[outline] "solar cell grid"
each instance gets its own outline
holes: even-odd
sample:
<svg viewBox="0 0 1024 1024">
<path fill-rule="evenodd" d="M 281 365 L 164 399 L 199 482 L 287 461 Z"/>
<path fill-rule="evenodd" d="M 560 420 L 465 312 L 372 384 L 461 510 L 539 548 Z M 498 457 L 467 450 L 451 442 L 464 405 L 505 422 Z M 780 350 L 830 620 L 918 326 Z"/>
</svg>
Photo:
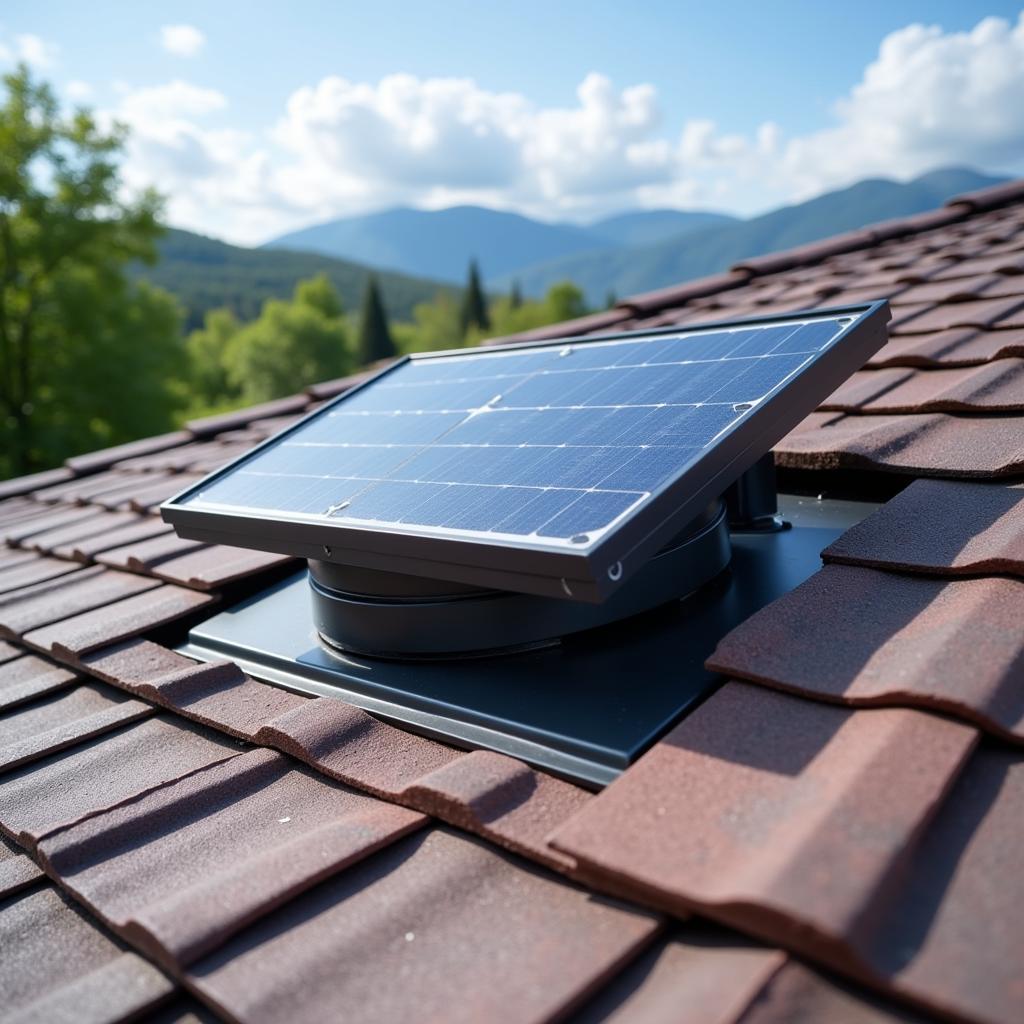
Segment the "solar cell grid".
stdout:
<svg viewBox="0 0 1024 1024">
<path fill-rule="evenodd" d="M 523 538 L 558 546 L 592 542 L 695 460 L 706 447 L 826 348 L 851 318 L 845 317 L 630 339 L 552 345 L 518 351 L 493 350 L 418 359 L 403 363 L 189 496 L 186 504 L 213 509 L 252 509 L 339 524 L 380 524 L 416 530 Z"/>
</svg>

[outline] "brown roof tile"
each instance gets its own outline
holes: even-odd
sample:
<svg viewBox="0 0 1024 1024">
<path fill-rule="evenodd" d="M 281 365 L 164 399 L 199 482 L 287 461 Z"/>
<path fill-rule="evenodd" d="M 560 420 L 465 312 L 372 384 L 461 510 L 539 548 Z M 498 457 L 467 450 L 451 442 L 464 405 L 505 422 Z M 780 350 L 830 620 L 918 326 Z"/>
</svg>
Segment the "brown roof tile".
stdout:
<svg viewBox="0 0 1024 1024">
<path fill-rule="evenodd" d="M 46 868 L 125 939 L 173 970 L 211 952 L 233 934 L 305 890 L 427 823 L 425 816 L 330 783 L 282 755 L 267 750 L 254 750 L 194 773 L 43 840 L 38 849 Z"/>
<path fill-rule="evenodd" d="M 904 415 L 845 415 L 822 412 L 812 415 L 775 447 L 777 465 L 798 469 L 866 468 L 921 475 L 953 477 L 984 477 L 1015 476 L 1024 473 L 1024 416 L 968 417 L 935 413 Z"/>
<path fill-rule="evenodd" d="M 196 483 L 202 479 L 203 474 L 180 473 L 172 474 L 145 487 L 140 487 L 130 495 L 125 495 L 129 507 L 136 512 L 149 512 L 153 511 L 166 500 Z"/>
<path fill-rule="evenodd" d="M 0 526 L 0 540 L 12 545 L 21 544 L 35 535 L 60 527 L 64 527 L 80 523 L 100 515 L 97 509 L 60 506 L 55 509 L 43 507 L 38 515 L 33 515 L 16 521 L 10 525 Z"/>
<path fill-rule="evenodd" d="M 77 474 L 94 473 L 108 468 L 118 462 L 135 457 L 162 451 L 184 444 L 191 440 L 192 435 L 186 431 L 178 431 L 141 439 L 68 459 L 65 464 Z"/>
<path fill-rule="evenodd" d="M 310 404 L 309 396 L 300 394 L 231 412 L 189 421 L 186 425 L 187 430 L 195 436 L 204 438 L 213 436 L 222 432 L 246 426 L 258 419 L 269 417 L 288 416 L 300 413 Z"/>
<path fill-rule="evenodd" d="M 294 900 L 258 922 L 188 972 L 189 983 L 208 1000 L 238 1019 L 255 1022 L 289 1019 L 294 1024 L 339 1019 L 357 1007 L 363 1024 L 412 1019 L 525 1024 L 555 1018 L 580 1001 L 651 940 L 658 926 L 656 919 L 591 895 L 476 842 L 439 828 L 405 839 Z"/>
<path fill-rule="evenodd" d="M 28 553 L 29 561 L 0 569 L 0 595 L 65 576 L 80 567 L 62 560 L 45 558 Z"/>
<path fill-rule="evenodd" d="M 869 360 L 867 365 L 876 367 L 901 365 L 912 366 L 966 366 L 982 364 L 991 360 L 1024 355 L 1024 331 L 979 331 L 972 329 L 955 329 L 920 335 L 911 335 L 892 339 Z"/>
<path fill-rule="evenodd" d="M 973 575 L 1003 573 L 1024 576 L 1024 487 L 949 481 L 918 480 L 826 548 L 822 555 L 827 561 L 947 575 Z"/>
<path fill-rule="evenodd" d="M 94 536 L 108 533 L 138 520 L 136 514 L 125 512 L 110 512 L 102 511 L 97 514 L 67 526 L 57 528 L 33 535 L 24 545 L 40 552 L 47 553 L 66 543 L 74 543 Z"/>
<path fill-rule="evenodd" d="M 730 682 L 556 834 L 554 844 L 579 860 L 586 877 L 632 886 L 648 903 L 679 911 L 695 908 L 843 971 L 934 1007 L 986 1021 L 1018 1019 L 1024 1002 L 1007 949 L 1021 948 L 1024 890 L 994 867 L 1017 831 L 1013 818 L 1024 791 L 1016 782 L 993 803 L 992 777 L 1024 763 L 1007 755 L 995 766 L 987 753 L 972 760 L 977 734 L 971 729 L 926 713 L 904 710 L 844 710 Z M 948 902 L 951 866 L 966 848 L 977 853 L 955 871 L 962 898 Z M 990 901 L 1001 890 L 1006 902 L 996 911 Z M 996 971 L 984 966 L 985 956 L 1000 960 Z"/>
<path fill-rule="evenodd" d="M 90 651 L 125 639 L 191 614 L 215 600 L 214 596 L 167 584 L 160 584 L 155 588 L 84 612 L 24 634 L 24 642 L 64 660 L 73 660 Z"/>
<path fill-rule="evenodd" d="M 77 477 L 65 483 L 33 492 L 33 496 L 37 501 L 46 503 L 87 504 L 92 498 L 124 486 L 134 480 L 140 479 L 142 475 L 124 473 L 112 470 L 82 477 Z"/>
<path fill-rule="evenodd" d="M 0 943 L 5 953 L 0 959 L 0 990 L 4 995 L 5 1020 L 30 1023 L 39 1022 L 88 1021 L 97 1024 L 115 1024 L 132 1019 L 169 997 L 176 987 L 167 977 L 134 953 L 128 951 L 89 921 L 66 897 L 49 885 L 0 901 Z"/>
<path fill-rule="evenodd" d="M 920 576 L 908 576 L 849 566 L 828 566 L 799 587 L 745 621 L 720 642 L 707 664 L 715 671 L 822 698 L 857 705 L 916 706 L 938 708 L 1004 737 L 1024 743 L 1024 690 L 1016 684 L 1024 652 L 1024 582 L 1000 577 L 952 581 Z"/>
<path fill-rule="evenodd" d="M 43 878 L 43 873 L 34 861 L 4 836 L 0 835 L 0 899 L 4 899 Z"/>
<path fill-rule="evenodd" d="M 98 684 L 86 684 L 42 699 L 0 715 L 0 772 L 8 770 L 113 730 L 129 722 L 136 721 L 153 713 L 153 708 L 137 700 L 127 699 L 116 691 Z"/>
<path fill-rule="evenodd" d="M 62 467 L 28 475 L 0 481 L 0 501 L 13 497 L 29 493 L 38 489 L 56 485 L 72 478 L 73 474 L 70 469 Z"/>
<path fill-rule="evenodd" d="M 153 574 L 162 579 L 196 589 L 206 590 L 228 584 L 248 576 L 284 566 L 295 561 L 289 556 L 220 545 L 210 545 L 161 562 L 153 568 Z"/>
<path fill-rule="evenodd" d="M 162 561 L 202 547 L 202 542 L 182 539 L 172 532 L 163 532 L 152 537 L 125 545 L 107 549 L 95 556 L 95 560 L 102 564 L 135 572 L 147 572 Z"/>
<path fill-rule="evenodd" d="M 26 846 L 34 845 L 43 836 L 199 769 L 237 755 L 239 749 L 232 741 L 162 715 L 124 726 L 110 734 L 83 742 L 70 750 L 58 752 L 0 777 L 0 827 L 7 835 Z"/>
<path fill-rule="evenodd" d="M 0 635 L 13 638 L 42 626 L 159 586 L 159 581 L 146 579 L 133 575 L 94 567 L 81 569 L 57 579 L 37 584 L 0 596 Z"/>
<path fill-rule="evenodd" d="M 33 654 L 25 654 L 19 657 L 15 656 L 0 665 L 0 711 L 4 711 L 23 703 L 64 689 L 76 682 L 78 677 L 68 669 L 53 664 Z M 18 655 L 22 654 L 20 649 L 14 648 Z"/>
<path fill-rule="evenodd" d="M 984 329 L 1024 327 L 1024 296 L 1017 295 L 1007 298 L 983 299 L 974 301 L 951 303 L 936 306 L 925 302 L 922 307 L 906 306 L 907 315 L 894 316 L 892 325 L 894 333 L 911 334 L 965 327 Z"/>
<path fill-rule="evenodd" d="M 868 413 L 992 411 L 997 412 L 1024 412 L 1024 359 L 999 359 L 978 367 L 918 370 L 899 368 L 860 371 L 850 378 L 821 405 L 820 409 Z"/>
<path fill-rule="evenodd" d="M 714 925 L 695 921 L 679 928 L 668 937 L 658 942 L 623 970 L 571 1019 L 572 1024 L 674 1024 L 683 1020 L 689 1024 L 729 1024 L 746 1019 L 745 1012 L 785 964 L 787 956 L 778 950 L 754 944 Z"/>
<path fill-rule="evenodd" d="M 192 719 L 243 739 L 254 740 L 262 728 L 310 702 L 309 698 L 250 679 L 234 663 L 223 661 L 200 664 L 149 641 L 133 640 L 116 647 L 102 650 L 81 660 L 81 666 L 87 672 Z"/>
<path fill-rule="evenodd" d="M 122 527 L 77 541 L 67 543 L 53 549 L 53 553 L 61 558 L 71 559 L 81 562 L 88 562 L 101 552 L 145 540 L 171 532 L 173 528 L 163 522 L 156 516 L 137 516 Z"/>
<path fill-rule="evenodd" d="M 6 664 L 20 656 L 23 652 L 21 648 L 4 641 L 0 641 L 0 665 Z"/>
</svg>

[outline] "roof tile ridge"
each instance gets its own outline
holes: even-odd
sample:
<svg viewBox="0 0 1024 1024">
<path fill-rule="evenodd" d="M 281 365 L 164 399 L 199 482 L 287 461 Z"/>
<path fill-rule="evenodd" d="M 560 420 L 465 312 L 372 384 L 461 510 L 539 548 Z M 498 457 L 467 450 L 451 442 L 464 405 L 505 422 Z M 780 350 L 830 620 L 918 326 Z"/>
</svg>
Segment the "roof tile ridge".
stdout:
<svg viewBox="0 0 1024 1024">
<path fill-rule="evenodd" d="M 957 195 L 947 200 L 944 206 L 952 208 L 965 207 L 969 214 L 985 212 L 1018 202 L 1024 201 L 1024 178 L 1020 178 Z"/>
</svg>

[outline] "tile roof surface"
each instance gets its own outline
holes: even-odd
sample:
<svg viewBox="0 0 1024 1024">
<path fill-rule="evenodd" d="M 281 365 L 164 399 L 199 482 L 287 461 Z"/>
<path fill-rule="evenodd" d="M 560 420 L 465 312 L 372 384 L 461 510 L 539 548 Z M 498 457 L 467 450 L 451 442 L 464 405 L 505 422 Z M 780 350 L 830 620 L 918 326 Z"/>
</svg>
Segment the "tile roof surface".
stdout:
<svg viewBox="0 0 1024 1024">
<path fill-rule="evenodd" d="M 305 697 L 251 678 L 230 661 L 198 664 L 172 649 L 194 621 L 281 576 L 287 558 L 180 540 L 157 517 L 159 503 L 357 380 L 330 381 L 271 404 L 190 423 L 182 431 L 71 459 L 63 468 L 0 484 L 0 1007 L 0 1021 L 304 1022 L 334 1019 L 736 1023 L 960 1020 L 977 1024 L 1024 1021 L 1024 892 L 1019 865 L 1024 813 L 1024 181 L 953 199 L 942 209 L 746 261 L 722 274 L 625 300 L 610 310 L 531 333 L 537 339 L 701 322 L 888 297 L 893 311 L 890 342 L 775 448 L 783 478 L 829 493 L 869 480 L 897 496 L 828 547 L 819 573 L 721 638 L 709 665 L 727 680 L 604 791 L 595 794 L 497 752 L 457 750 L 390 724 L 332 697 Z"/>
</svg>

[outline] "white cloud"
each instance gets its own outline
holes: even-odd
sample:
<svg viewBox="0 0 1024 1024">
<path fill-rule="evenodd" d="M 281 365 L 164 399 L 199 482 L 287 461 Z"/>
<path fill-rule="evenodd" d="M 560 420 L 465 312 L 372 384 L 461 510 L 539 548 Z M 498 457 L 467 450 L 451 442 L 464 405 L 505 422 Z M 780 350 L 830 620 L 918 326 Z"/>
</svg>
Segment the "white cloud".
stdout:
<svg viewBox="0 0 1024 1024">
<path fill-rule="evenodd" d="M 24 63 L 37 71 L 46 71 L 51 69 L 57 64 L 59 48 L 56 44 L 49 42 L 34 34 L 25 33 L 16 35 L 8 42 L 0 38 L 0 63 Z"/>
<path fill-rule="evenodd" d="M 204 47 L 206 40 L 204 34 L 194 26 L 184 24 L 162 26 L 160 30 L 160 38 L 163 49 L 172 55 L 184 58 L 191 58 L 197 56 Z"/>
<path fill-rule="evenodd" d="M 79 80 L 72 80 L 67 83 L 64 91 L 68 98 L 76 103 L 83 103 L 92 99 L 94 95 L 94 89 L 89 83 Z"/>
<path fill-rule="evenodd" d="M 583 219 L 637 205 L 710 206 L 752 212 L 876 174 L 907 178 L 939 165 L 966 164 L 989 170 L 1024 171 L 1024 13 L 1016 24 L 988 17 L 967 33 L 913 25 L 888 35 L 860 79 L 834 106 L 832 124 L 820 131 L 788 139 L 780 125 L 768 121 L 749 134 L 734 133 L 695 113 L 678 132 L 665 132 L 656 87 L 647 83 L 618 88 L 607 77 L 593 72 L 581 81 L 573 102 L 561 107 L 540 107 L 522 93 L 489 91 L 470 79 L 390 75 L 373 84 L 331 76 L 293 92 L 274 123 L 255 135 L 227 131 L 219 122 L 228 100 L 221 93 L 179 81 L 155 88 L 124 91 L 115 112 L 134 129 L 129 170 L 132 183 L 150 181 L 170 195 L 172 220 L 250 243 L 303 223 L 400 203 L 434 207 L 469 201 L 546 217 Z"/>
</svg>

